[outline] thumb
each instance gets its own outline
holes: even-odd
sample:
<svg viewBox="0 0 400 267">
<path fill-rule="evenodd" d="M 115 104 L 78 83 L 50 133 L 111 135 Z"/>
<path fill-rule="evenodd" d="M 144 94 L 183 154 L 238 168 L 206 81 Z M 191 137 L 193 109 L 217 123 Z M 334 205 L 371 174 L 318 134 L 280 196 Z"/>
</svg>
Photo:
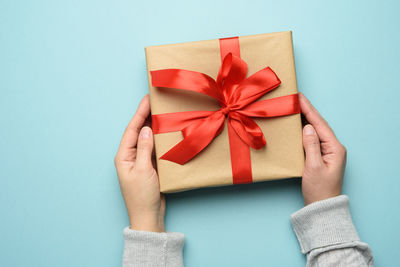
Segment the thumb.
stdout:
<svg viewBox="0 0 400 267">
<path fill-rule="evenodd" d="M 140 130 L 137 146 L 137 150 L 136 165 L 141 168 L 151 168 L 152 166 L 152 160 L 153 140 L 153 136 L 151 128 L 147 126 L 145 126 Z"/>
<path fill-rule="evenodd" d="M 314 128 L 311 124 L 307 124 L 303 129 L 303 145 L 305 150 L 306 156 L 306 165 L 313 167 L 319 166 L 323 163 L 321 154 L 320 141 L 318 136 Z"/>
</svg>

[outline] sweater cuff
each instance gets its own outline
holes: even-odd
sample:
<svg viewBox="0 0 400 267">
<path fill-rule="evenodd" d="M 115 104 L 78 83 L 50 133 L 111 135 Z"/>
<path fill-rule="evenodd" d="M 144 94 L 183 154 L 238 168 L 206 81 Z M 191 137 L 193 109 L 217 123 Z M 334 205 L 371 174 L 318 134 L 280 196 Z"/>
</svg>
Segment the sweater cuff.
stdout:
<svg viewBox="0 0 400 267">
<path fill-rule="evenodd" d="M 125 242 L 125 252 L 128 254 L 135 253 L 125 258 L 136 258 L 136 260 L 140 262 L 148 260 L 165 264 L 168 262 L 178 259 L 182 262 L 182 254 L 185 238 L 184 233 L 172 232 L 155 232 L 134 230 L 126 227 L 123 231 Z"/>
<path fill-rule="evenodd" d="M 312 203 L 299 210 L 291 215 L 291 222 L 301 247 L 302 253 L 307 253 L 314 249 L 342 243 L 360 240 L 352 221 L 349 208 L 349 198 L 345 195 L 341 195 L 339 196 Z"/>
</svg>

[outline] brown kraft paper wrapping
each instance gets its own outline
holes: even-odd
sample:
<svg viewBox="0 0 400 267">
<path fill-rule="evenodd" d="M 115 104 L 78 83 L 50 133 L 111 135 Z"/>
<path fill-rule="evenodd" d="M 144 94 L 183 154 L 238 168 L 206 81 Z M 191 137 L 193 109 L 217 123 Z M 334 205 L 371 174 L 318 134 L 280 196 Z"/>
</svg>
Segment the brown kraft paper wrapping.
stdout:
<svg viewBox="0 0 400 267">
<path fill-rule="evenodd" d="M 218 102 L 210 97 L 198 93 L 178 89 L 158 88 L 151 86 L 151 80 L 150 71 L 155 70 L 173 68 L 190 70 L 204 73 L 215 79 L 221 64 L 220 48 L 218 39 L 211 40 L 145 47 L 149 82 L 151 113 L 157 114 L 186 111 L 203 110 L 216 110 L 220 108 Z M 232 175 L 229 145 L 228 132 L 225 121 L 225 126 L 222 132 L 201 152 L 191 160 L 183 165 L 159 159 L 167 151 L 183 139 L 181 131 L 154 135 L 156 159 L 160 183 L 160 191 L 166 193 L 183 191 L 198 188 L 215 186 L 232 185 Z M 304 154 L 302 144 L 302 129 L 300 113 L 286 116 L 271 118 L 252 118 L 262 130 L 268 144 L 261 149 L 257 150 L 250 148 L 253 182 L 299 177 L 303 174 Z M 297 88 L 291 31 L 283 32 L 245 36 L 239 37 L 241 58 L 248 64 L 248 76 L 268 66 L 277 74 L 281 81 L 281 85 L 256 101 L 297 93 Z"/>
</svg>

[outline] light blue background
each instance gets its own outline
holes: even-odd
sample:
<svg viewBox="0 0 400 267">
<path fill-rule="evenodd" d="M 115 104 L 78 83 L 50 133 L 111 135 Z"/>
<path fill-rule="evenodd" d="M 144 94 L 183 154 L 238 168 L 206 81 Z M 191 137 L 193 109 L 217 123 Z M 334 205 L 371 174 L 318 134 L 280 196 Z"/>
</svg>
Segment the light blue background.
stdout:
<svg viewBox="0 0 400 267">
<path fill-rule="evenodd" d="M 122 230 L 128 223 L 113 164 L 113 159 L 122 133 L 141 98 L 148 91 L 144 47 L 151 45 L 289 30 L 293 30 L 296 63 L 299 87 L 311 100 L 329 122 L 339 138 L 348 147 L 348 162 L 343 191 L 350 196 L 353 218 L 362 240 L 370 244 L 378 266 L 393 266 L 398 265 L 400 212 L 399 141 L 400 120 L 399 103 L 400 21 L 399 17 L 400 5 L 398 1 L 185 1 L 32 1 L 0 0 L 0 266 L 120 266 L 123 246 Z M 168 196 L 166 224 L 169 231 L 180 231 L 186 234 L 185 265 L 189 267 L 222 266 L 305 266 L 305 261 L 289 222 L 289 215 L 303 206 L 299 179 L 241 186 L 199 190 Z"/>
</svg>

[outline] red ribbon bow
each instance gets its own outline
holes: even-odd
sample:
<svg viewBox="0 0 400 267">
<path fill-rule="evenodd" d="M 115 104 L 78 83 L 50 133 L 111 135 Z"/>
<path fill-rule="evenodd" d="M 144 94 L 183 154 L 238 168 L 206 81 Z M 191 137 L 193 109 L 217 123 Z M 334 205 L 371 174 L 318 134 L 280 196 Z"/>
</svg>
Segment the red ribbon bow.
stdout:
<svg viewBox="0 0 400 267">
<path fill-rule="evenodd" d="M 255 102 L 260 97 L 279 86 L 281 82 L 275 73 L 267 67 L 246 78 L 247 72 L 247 64 L 240 58 L 239 45 L 237 37 L 220 39 L 222 63 L 216 80 L 203 73 L 181 69 L 167 69 L 151 71 L 152 81 L 152 86 L 189 90 L 207 95 L 217 100 L 221 106 L 220 110 L 212 111 L 192 111 L 152 115 L 152 126 L 155 134 L 177 131 L 182 131 L 184 139 L 173 147 L 160 158 L 181 164 L 185 164 L 205 148 L 214 138 L 220 134 L 227 118 L 228 133 L 229 137 L 233 180 L 234 184 L 252 182 L 250 147 L 258 150 L 267 144 L 263 133 L 259 126 L 250 117 L 258 117 L 263 118 L 289 115 L 299 113 L 298 95 L 294 94 Z"/>
</svg>

